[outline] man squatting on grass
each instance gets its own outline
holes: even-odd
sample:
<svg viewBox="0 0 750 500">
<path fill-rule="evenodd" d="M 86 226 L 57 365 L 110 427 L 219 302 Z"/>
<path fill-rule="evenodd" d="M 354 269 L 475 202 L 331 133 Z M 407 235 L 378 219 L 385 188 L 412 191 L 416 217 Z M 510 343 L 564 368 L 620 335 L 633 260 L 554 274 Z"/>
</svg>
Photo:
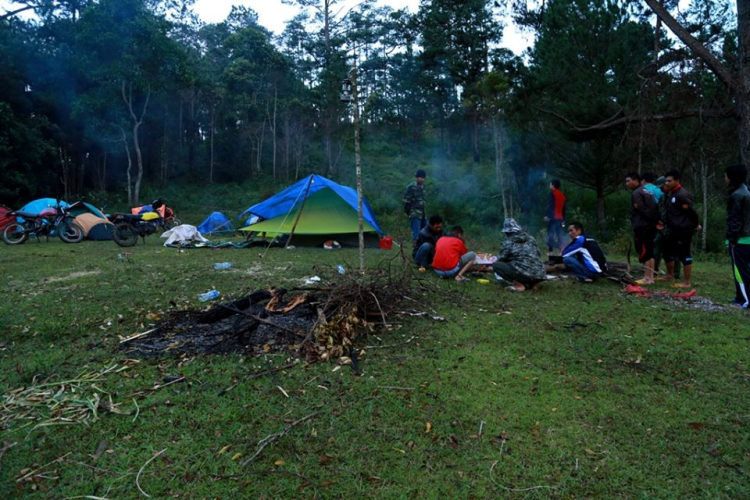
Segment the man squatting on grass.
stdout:
<svg viewBox="0 0 750 500">
<path fill-rule="evenodd" d="M 693 200 L 691 196 L 680 184 L 681 174 L 676 170 L 671 170 L 665 174 L 666 220 L 664 221 L 669 231 L 664 242 L 664 257 L 667 267 L 666 281 L 675 281 L 674 266 L 674 261 L 678 259 L 683 265 L 683 278 L 682 282 L 673 286 L 680 288 L 691 287 L 691 275 L 693 259 L 691 253 L 691 244 L 693 235 L 700 227 L 697 213 L 693 208 Z"/>
<path fill-rule="evenodd" d="M 413 258 L 415 262 L 419 267 L 419 272 L 425 272 L 427 268 L 432 265 L 435 252 L 435 247 L 438 240 L 445 235 L 443 228 L 443 219 L 438 215 L 432 215 L 429 220 L 429 224 L 420 230 L 415 241 L 413 252 Z"/>
<path fill-rule="evenodd" d="M 606 259 L 601 249 L 596 241 L 585 236 L 583 226 L 577 222 L 572 222 L 567 229 L 572 241 L 566 248 L 562 251 L 563 263 L 580 282 L 591 283 L 601 276 L 606 269 Z"/>
<path fill-rule="evenodd" d="M 456 226 L 451 229 L 450 235 L 438 239 L 435 250 L 435 255 L 432 266 L 436 273 L 442 278 L 448 278 L 455 277 L 455 281 L 466 281 L 469 279 L 464 277 L 465 273 L 472 268 L 476 260 L 476 253 L 468 251 L 463 240 L 463 230 L 460 226 Z"/>
<path fill-rule="evenodd" d="M 644 278 L 637 283 L 643 285 L 649 285 L 654 283 L 654 242 L 660 217 L 656 200 L 652 192 L 643 185 L 639 174 L 634 171 L 625 176 L 625 185 L 631 192 L 631 223 L 634 235 L 634 243 L 639 262 L 644 266 Z"/>
<path fill-rule="evenodd" d="M 728 188 L 729 197 L 727 202 L 726 233 L 727 244 L 732 262 L 732 268 L 736 292 L 733 304 L 746 310 L 750 305 L 749 293 L 747 286 L 750 282 L 750 191 L 746 185 L 747 169 L 744 165 L 733 165 L 725 169 L 725 182 Z"/>
<path fill-rule="evenodd" d="M 513 218 L 509 218 L 504 221 L 502 232 L 507 236 L 500 249 L 497 260 L 493 265 L 493 270 L 497 278 L 513 284 L 508 289 L 514 291 L 524 291 L 528 288 L 536 289 L 536 285 L 546 279 L 546 272 L 536 240 L 522 229 Z"/>
</svg>

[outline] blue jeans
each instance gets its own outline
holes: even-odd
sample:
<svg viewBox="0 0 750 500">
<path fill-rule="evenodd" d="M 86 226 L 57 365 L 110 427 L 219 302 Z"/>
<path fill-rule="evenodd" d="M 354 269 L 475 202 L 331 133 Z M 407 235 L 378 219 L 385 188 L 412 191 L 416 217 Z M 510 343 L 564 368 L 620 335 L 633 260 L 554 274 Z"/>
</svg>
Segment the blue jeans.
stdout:
<svg viewBox="0 0 750 500">
<path fill-rule="evenodd" d="M 426 223 L 425 218 L 409 218 L 410 226 L 412 233 L 412 240 L 417 241 L 420 230 L 425 227 Z"/>
<path fill-rule="evenodd" d="M 579 281 L 584 281 L 588 279 L 594 280 L 599 277 L 599 273 L 596 273 L 588 269 L 583 263 L 579 261 L 574 257 L 564 257 L 563 262 L 565 265 L 571 272 Z"/>
<path fill-rule="evenodd" d="M 417 250 L 414 256 L 414 260 L 416 264 L 420 267 L 427 267 L 431 265 L 433 260 L 435 251 L 434 246 L 430 243 L 423 243 Z"/>
</svg>

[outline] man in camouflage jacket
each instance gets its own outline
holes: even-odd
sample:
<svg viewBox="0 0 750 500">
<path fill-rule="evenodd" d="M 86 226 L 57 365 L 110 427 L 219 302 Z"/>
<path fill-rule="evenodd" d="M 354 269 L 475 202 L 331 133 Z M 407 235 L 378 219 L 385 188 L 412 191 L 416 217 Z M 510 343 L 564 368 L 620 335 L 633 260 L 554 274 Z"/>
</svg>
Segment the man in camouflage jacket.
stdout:
<svg viewBox="0 0 750 500">
<path fill-rule="evenodd" d="M 421 169 L 416 171 L 415 181 L 409 184 L 406 189 L 404 195 L 404 209 L 409 219 L 412 236 L 412 240 L 416 242 L 418 238 L 419 232 L 426 224 L 426 198 L 424 185 L 426 174 L 424 170 Z"/>
<path fill-rule="evenodd" d="M 546 272 L 536 240 L 523 230 L 514 219 L 505 219 L 502 231 L 508 238 L 503 242 L 498 255 L 498 260 L 492 265 L 497 278 L 514 284 L 508 288 L 514 291 L 523 291 L 527 288 L 533 288 L 540 282 L 546 280 Z"/>
</svg>

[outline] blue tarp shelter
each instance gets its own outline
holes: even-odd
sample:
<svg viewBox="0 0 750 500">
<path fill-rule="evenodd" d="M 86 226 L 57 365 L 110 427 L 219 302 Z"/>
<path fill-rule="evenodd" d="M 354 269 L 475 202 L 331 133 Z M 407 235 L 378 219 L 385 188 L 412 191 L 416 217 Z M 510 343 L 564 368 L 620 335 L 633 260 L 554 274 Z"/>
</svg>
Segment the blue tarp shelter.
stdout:
<svg viewBox="0 0 750 500">
<path fill-rule="evenodd" d="M 287 227 L 293 224 L 299 211 L 303 212 L 294 231 L 295 234 L 339 234 L 352 232 L 352 223 L 357 226 L 357 193 L 355 189 L 341 185 L 324 177 L 312 174 L 266 200 L 250 207 L 237 217 L 248 220 L 254 216 L 261 218 L 259 222 L 240 229 L 244 231 L 257 231 L 256 226 L 262 225 L 265 231 L 273 232 L 274 222 L 278 222 L 279 233 L 288 233 Z M 363 199 L 363 217 L 365 224 L 365 231 L 383 233 L 368 202 Z"/>
<path fill-rule="evenodd" d="M 213 235 L 230 235 L 235 233 L 236 229 L 230 220 L 221 212 L 213 212 L 199 225 L 197 229 L 199 233 L 204 236 Z"/>
</svg>

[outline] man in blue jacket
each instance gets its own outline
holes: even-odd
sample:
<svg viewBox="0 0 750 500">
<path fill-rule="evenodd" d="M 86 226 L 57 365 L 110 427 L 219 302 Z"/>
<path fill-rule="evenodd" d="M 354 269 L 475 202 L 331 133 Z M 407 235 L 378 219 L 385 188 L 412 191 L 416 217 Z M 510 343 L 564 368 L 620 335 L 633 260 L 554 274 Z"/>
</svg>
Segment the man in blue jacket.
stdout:
<svg viewBox="0 0 750 500">
<path fill-rule="evenodd" d="M 570 271 L 580 282 L 591 283 L 600 277 L 606 270 L 606 259 L 601 249 L 596 241 L 585 236 L 583 226 L 577 222 L 573 222 L 568 227 L 568 233 L 572 240 L 570 244 L 564 248 L 562 254 L 563 258 L 563 262 Z"/>
</svg>

